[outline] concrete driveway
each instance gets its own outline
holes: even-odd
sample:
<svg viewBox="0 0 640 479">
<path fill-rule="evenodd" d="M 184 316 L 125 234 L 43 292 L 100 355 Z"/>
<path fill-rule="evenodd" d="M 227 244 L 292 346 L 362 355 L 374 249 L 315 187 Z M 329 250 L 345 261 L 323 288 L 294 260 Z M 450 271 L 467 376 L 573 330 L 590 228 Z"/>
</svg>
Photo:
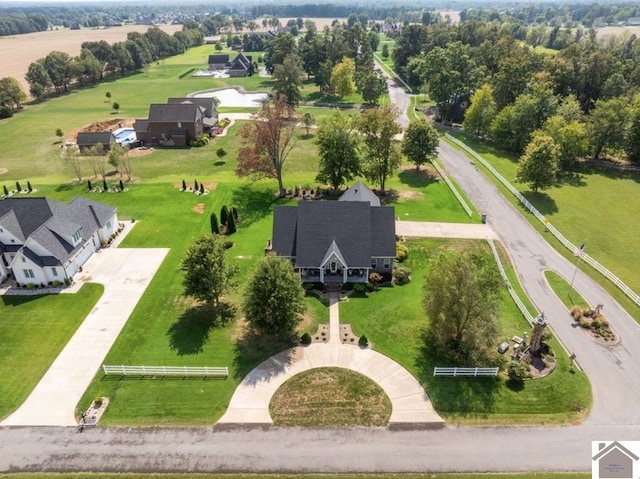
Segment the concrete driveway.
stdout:
<svg viewBox="0 0 640 479">
<path fill-rule="evenodd" d="M 72 426 L 77 424 L 74 414 L 76 405 L 92 380 L 110 349 L 169 250 L 165 249 L 110 248 L 101 250 L 92 256 L 74 280 L 79 283 L 99 283 L 104 285 L 104 293 L 92 310 L 21 407 L 2 422 L 1 426 Z"/>
</svg>

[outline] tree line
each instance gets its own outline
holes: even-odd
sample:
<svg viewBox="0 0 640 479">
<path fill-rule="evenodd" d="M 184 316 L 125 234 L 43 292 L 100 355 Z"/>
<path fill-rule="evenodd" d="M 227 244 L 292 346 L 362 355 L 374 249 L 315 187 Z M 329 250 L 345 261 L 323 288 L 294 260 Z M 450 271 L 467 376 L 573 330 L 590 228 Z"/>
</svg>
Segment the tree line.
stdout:
<svg viewBox="0 0 640 479">
<path fill-rule="evenodd" d="M 513 34 L 514 24 L 488 23 L 472 20 L 458 25 L 409 25 L 398 38 L 392 56 L 396 70 L 414 87 L 427 93 L 437 103 L 438 119 L 444 123 L 463 122 L 464 128 L 479 139 L 492 141 L 497 145 L 522 156 L 532 142 L 536 142 L 530 148 L 546 150 L 545 157 L 551 154 L 554 171 L 570 170 L 578 159 L 588 156 L 598 159 L 602 156 L 621 158 L 640 164 L 640 134 L 637 127 L 640 123 L 640 41 L 632 34 L 599 40 L 593 31 L 572 30 L 570 45 L 553 54 L 539 53 Z M 535 190 L 551 184 L 547 181 L 530 183 Z M 519 177 L 524 181 L 530 176 L 524 168 Z M 547 168 L 536 167 L 536 171 L 551 171 Z M 524 158 L 535 158 L 534 150 Z"/>
</svg>

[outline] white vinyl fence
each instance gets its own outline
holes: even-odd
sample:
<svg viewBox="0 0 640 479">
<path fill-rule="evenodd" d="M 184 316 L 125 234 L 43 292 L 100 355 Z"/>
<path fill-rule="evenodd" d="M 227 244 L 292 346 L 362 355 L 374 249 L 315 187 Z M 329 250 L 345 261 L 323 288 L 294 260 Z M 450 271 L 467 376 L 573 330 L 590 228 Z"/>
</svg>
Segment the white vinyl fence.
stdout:
<svg viewBox="0 0 640 479">
<path fill-rule="evenodd" d="M 468 377 L 489 376 L 497 376 L 499 369 L 498 367 L 488 368 L 484 368 L 472 367 L 468 368 L 456 367 L 434 367 L 434 376 L 446 376 L 457 377 L 464 376 Z"/>
<path fill-rule="evenodd" d="M 474 150 L 456 138 L 446 133 L 445 137 L 466 151 L 471 156 L 478 161 L 494 175 L 538 220 L 542 222 L 549 231 L 568 249 L 574 253 L 579 247 L 567 239 L 512 185 L 508 181 Z M 640 306 L 640 296 L 614 274 L 583 251 L 581 255 L 581 260 L 600 272 L 616 286 L 637 305 Z"/>
<path fill-rule="evenodd" d="M 103 365 L 103 371 L 105 375 L 135 376 L 136 377 L 202 377 L 228 377 L 228 367 L 206 367 L 146 366 L 110 365 Z"/>
</svg>

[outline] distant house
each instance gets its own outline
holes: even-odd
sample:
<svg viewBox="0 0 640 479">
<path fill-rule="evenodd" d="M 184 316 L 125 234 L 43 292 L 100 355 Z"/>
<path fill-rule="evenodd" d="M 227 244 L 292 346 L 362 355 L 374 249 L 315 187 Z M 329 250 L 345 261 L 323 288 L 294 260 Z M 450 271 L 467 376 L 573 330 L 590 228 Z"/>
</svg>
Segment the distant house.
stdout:
<svg viewBox="0 0 640 479">
<path fill-rule="evenodd" d="M 251 55 L 250 57 L 241 52 L 239 52 L 235 59 L 231 63 L 229 69 L 229 73 L 230 77 L 242 77 L 251 76 L 254 72 L 254 68 Z"/>
<path fill-rule="evenodd" d="M 223 70 L 229 67 L 229 63 L 230 59 L 229 54 L 215 54 L 213 55 L 209 55 L 208 60 L 209 70 L 212 71 L 219 70 Z"/>
<path fill-rule="evenodd" d="M 4 281 L 11 274 L 19 284 L 46 284 L 56 281 L 62 282 L 73 277 L 80 268 L 101 246 L 117 230 L 118 222 L 115 208 L 78 196 L 69 203 L 64 203 L 43 197 L 37 198 L 16 198 L 10 197 L 0 201 L 0 281 Z"/>
<path fill-rule="evenodd" d="M 396 252 L 395 247 L 395 219 L 394 208 L 390 206 L 380 206 L 363 189 L 375 196 L 370 190 L 360 183 L 356 191 L 352 191 L 340 201 L 301 201 L 295 206 L 276 206 L 274 213 L 272 243 L 271 248 L 276 255 L 289 258 L 292 262 L 302 282 L 339 283 L 367 283 L 370 272 L 391 273 Z"/>
<path fill-rule="evenodd" d="M 76 142 L 81 153 L 86 153 L 87 150 L 99 143 L 102 144 L 104 150 L 109 151 L 112 146 L 116 144 L 116 139 L 112 132 L 108 131 L 96 132 L 85 131 L 80 133 L 79 131 Z"/>
<path fill-rule="evenodd" d="M 216 107 L 215 102 L 213 97 L 182 97 L 178 98 L 168 98 L 167 103 L 172 104 L 188 103 L 188 102 L 196 104 L 204 108 L 203 114 L 207 118 L 215 118 L 217 121 L 218 113 Z"/>
<path fill-rule="evenodd" d="M 134 127 L 137 138 L 145 145 L 186 146 L 193 140 L 204 133 L 205 121 L 205 108 L 187 99 L 187 101 L 180 103 L 154 104 L 150 105 L 148 119 L 135 120 Z"/>
</svg>

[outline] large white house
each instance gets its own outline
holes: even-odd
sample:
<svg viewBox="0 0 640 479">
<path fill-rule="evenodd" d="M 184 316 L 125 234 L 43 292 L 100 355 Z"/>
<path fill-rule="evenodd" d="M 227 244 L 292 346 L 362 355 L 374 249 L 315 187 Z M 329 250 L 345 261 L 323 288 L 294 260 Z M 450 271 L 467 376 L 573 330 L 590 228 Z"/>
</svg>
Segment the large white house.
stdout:
<svg viewBox="0 0 640 479">
<path fill-rule="evenodd" d="M 94 252 L 100 249 L 103 240 L 108 240 L 111 235 L 117 231 L 118 222 L 115 208 L 78 196 L 69 203 L 64 203 L 43 197 L 35 198 L 10 197 L 0 201 L 0 283 L 11 274 L 17 283 L 24 285 L 45 285 L 55 282 L 62 282 L 73 277 Z"/>
</svg>

